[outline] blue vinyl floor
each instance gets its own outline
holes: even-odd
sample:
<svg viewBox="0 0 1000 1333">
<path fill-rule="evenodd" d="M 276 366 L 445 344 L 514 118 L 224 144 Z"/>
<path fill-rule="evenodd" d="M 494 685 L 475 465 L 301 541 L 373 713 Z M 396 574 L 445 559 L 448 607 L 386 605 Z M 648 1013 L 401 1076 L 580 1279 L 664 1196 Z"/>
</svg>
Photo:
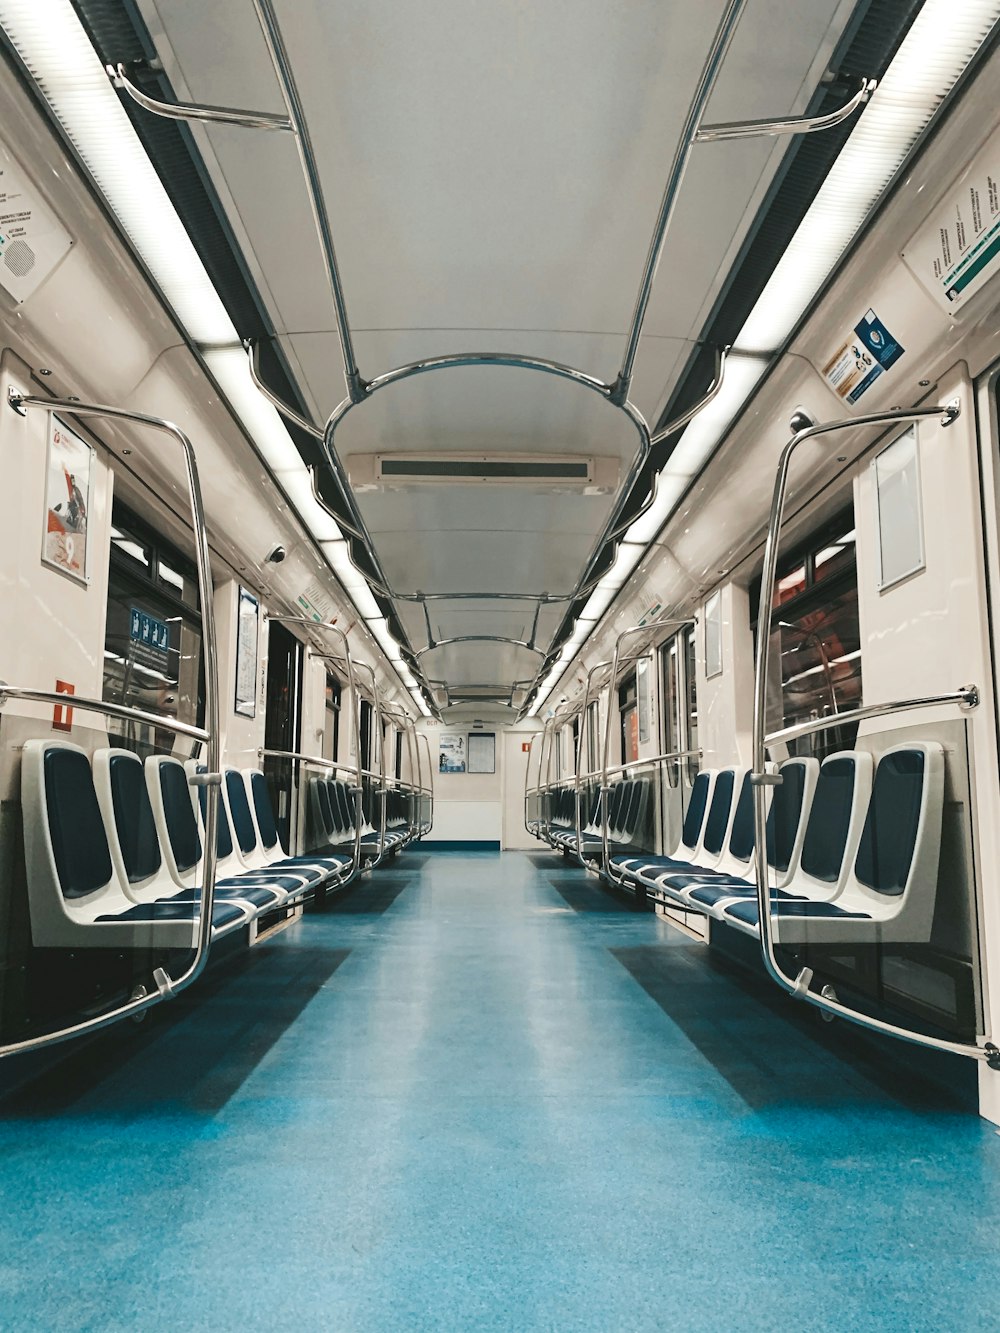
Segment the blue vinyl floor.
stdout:
<svg viewBox="0 0 1000 1333">
<path fill-rule="evenodd" d="M 0 1100 L 0 1330 L 372 1330 L 796 1330 L 994 1330 L 1000 1327 L 1000 1138 L 944 1086 L 872 1038 L 817 1017 L 647 914 L 635 913 L 551 855 L 436 853 L 415 848 L 322 914 L 311 914 L 137 1027 L 114 1030 Z"/>
</svg>

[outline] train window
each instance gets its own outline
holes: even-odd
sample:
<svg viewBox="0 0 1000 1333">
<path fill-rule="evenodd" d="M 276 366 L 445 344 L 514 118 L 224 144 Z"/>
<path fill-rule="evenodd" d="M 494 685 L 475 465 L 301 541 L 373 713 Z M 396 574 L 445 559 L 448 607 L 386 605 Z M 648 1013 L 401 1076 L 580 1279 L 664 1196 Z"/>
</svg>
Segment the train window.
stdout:
<svg viewBox="0 0 1000 1333">
<path fill-rule="evenodd" d="M 694 627 L 684 632 L 684 686 L 686 701 L 686 734 L 682 748 L 693 751 L 699 748 L 698 737 L 699 733 L 696 676 L 696 637 Z M 691 756 L 688 764 L 689 774 L 692 778 L 699 768 L 699 762 L 696 756 Z"/>
<path fill-rule="evenodd" d="M 636 761 L 639 756 L 639 735 L 636 679 L 634 675 L 619 688 L 619 705 L 621 740 L 621 763 L 628 764 Z"/>
<path fill-rule="evenodd" d="M 113 510 L 104 657 L 103 699 L 198 726 L 203 718 L 203 669 L 201 649 L 201 623 L 194 566 L 117 501 Z M 121 724 L 116 736 L 121 743 L 149 742 L 170 749 L 172 737 L 166 732 L 152 736 L 132 722 Z M 176 577 L 165 580 L 159 571 L 166 566 Z"/>
<path fill-rule="evenodd" d="M 862 704 L 862 660 L 858 604 L 855 532 L 852 509 L 847 509 L 805 544 L 789 554 L 779 565 L 779 584 L 787 576 L 798 590 L 792 597 L 777 596 L 771 604 L 772 663 L 780 667 L 780 693 L 776 674 L 769 696 L 767 728 L 773 731 L 814 718 L 855 709 Z M 839 728 L 792 744 L 795 752 L 820 757 L 853 744 L 857 728 Z M 760 606 L 759 582 L 751 596 L 751 607 Z"/>
<path fill-rule="evenodd" d="M 366 699 L 362 698 L 360 702 L 359 723 L 362 768 L 370 771 L 372 767 L 371 761 L 372 755 L 371 745 L 372 735 L 373 705 Z"/>
<path fill-rule="evenodd" d="M 661 705 L 661 745 L 663 754 L 672 754 L 687 747 L 681 743 L 680 708 L 680 653 L 679 636 L 676 635 L 660 648 Z M 679 769 L 676 764 L 667 764 L 666 769 L 667 782 L 671 786 L 677 786 Z"/>
<path fill-rule="evenodd" d="M 779 576 L 776 581 L 772 599 L 772 606 L 778 606 L 798 596 L 806 587 L 806 566 L 802 564 L 797 566 L 787 573 Z"/>
<path fill-rule="evenodd" d="M 856 535 L 853 527 L 815 553 L 813 560 L 813 583 L 835 576 L 856 566 Z"/>
<path fill-rule="evenodd" d="M 594 700 L 589 706 L 587 731 L 588 771 L 593 774 L 601 768 L 602 756 L 600 725 L 600 705 L 598 700 Z"/>
<path fill-rule="evenodd" d="M 398 781 L 402 781 L 403 755 L 403 732 L 397 729 L 395 739 L 395 776 Z"/>
<path fill-rule="evenodd" d="M 119 506 L 115 505 L 115 519 L 112 525 L 111 534 L 112 550 L 130 559 L 135 561 L 148 570 L 151 566 L 150 552 L 144 542 L 126 528 L 125 524 L 119 520 Z"/>
<path fill-rule="evenodd" d="M 336 761 L 339 753 L 339 735 L 342 688 L 339 680 L 334 674 L 326 672 L 325 697 L 324 757 Z"/>
</svg>

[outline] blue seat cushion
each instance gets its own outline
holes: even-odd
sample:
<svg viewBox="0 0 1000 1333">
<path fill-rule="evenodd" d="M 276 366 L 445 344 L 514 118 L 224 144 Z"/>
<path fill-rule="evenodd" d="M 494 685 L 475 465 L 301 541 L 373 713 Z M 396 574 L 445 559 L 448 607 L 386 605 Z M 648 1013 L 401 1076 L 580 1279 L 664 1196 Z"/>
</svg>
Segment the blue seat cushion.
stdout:
<svg viewBox="0 0 1000 1333">
<path fill-rule="evenodd" d="M 124 912 L 106 914 L 98 917 L 96 921 L 122 922 L 194 921 L 197 916 L 193 903 L 168 900 L 135 905 Z M 244 914 L 237 906 L 224 903 L 213 905 L 212 923 L 217 929 L 244 920 Z"/>
<path fill-rule="evenodd" d="M 293 872 L 309 882 L 314 882 L 323 878 L 326 872 L 315 858 L 299 858 L 288 858 L 275 862 L 264 868 L 267 872 L 282 871 Z"/>
<path fill-rule="evenodd" d="M 756 899 L 757 890 L 755 886 L 749 885 L 742 879 L 722 879 L 711 884 L 697 885 L 686 897 L 708 907 L 714 906 L 721 901 L 734 898 Z M 771 887 L 771 894 L 782 901 L 801 900 L 803 896 L 791 893 Z"/>
<path fill-rule="evenodd" d="M 238 888 L 219 883 L 215 890 L 215 902 L 225 902 L 242 901 L 251 903 L 259 909 L 265 910 L 280 905 L 284 900 L 284 895 L 278 890 L 268 885 L 255 885 Z M 197 891 L 186 889 L 170 897 L 169 901 L 193 903 L 199 901 L 200 897 Z"/>
<path fill-rule="evenodd" d="M 781 902 L 777 916 L 782 917 L 800 919 L 831 919 L 836 918 L 870 920 L 870 915 L 863 913 L 849 912 L 840 908 L 834 903 L 825 903 L 806 900 Z M 754 927 L 759 927 L 758 905 L 755 900 L 735 903 L 725 909 L 725 914 Z"/>
</svg>

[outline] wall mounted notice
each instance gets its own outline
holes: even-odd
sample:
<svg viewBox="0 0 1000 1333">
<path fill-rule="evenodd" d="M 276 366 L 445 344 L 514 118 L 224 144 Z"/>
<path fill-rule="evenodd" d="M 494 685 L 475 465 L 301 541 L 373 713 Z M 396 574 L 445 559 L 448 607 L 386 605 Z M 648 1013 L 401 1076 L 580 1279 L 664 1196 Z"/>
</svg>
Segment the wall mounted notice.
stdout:
<svg viewBox="0 0 1000 1333">
<path fill-rule="evenodd" d="M 90 496 L 95 450 L 54 415 L 50 415 L 47 446 L 46 501 L 42 555 L 43 562 L 85 583 L 88 577 Z"/>
<path fill-rule="evenodd" d="M 26 301 L 56 267 L 71 247 L 72 239 L 37 194 L 26 175 L 4 145 L 0 142 L 0 285 L 19 303 Z"/>
<path fill-rule="evenodd" d="M 302 613 L 319 623 L 335 623 L 334 604 L 319 582 L 315 581 L 306 588 L 296 599 L 298 607 Z"/>
<path fill-rule="evenodd" d="M 239 715 L 252 718 L 256 716 L 256 694 L 259 623 L 259 603 L 257 598 L 241 587 L 239 591 L 236 672 L 234 710 Z"/>
<path fill-rule="evenodd" d="M 873 310 L 869 309 L 824 368 L 824 376 L 836 394 L 843 400 L 851 404 L 856 403 L 871 386 L 903 356 L 905 350 L 891 334 Z"/>
<path fill-rule="evenodd" d="M 439 772 L 443 774 L 464 774 L 466 770 L 466 739 L 465 735 L 442 734 L 439 739 Z"/>
<path fill-rule="evenodd" d="M 902 259 L 943 310 L 953 314 L 1000 269 L 1000 137 L 994 135 L 973 158 L 942 204 L 921 226 L 902 251 Z"/>
</svg>

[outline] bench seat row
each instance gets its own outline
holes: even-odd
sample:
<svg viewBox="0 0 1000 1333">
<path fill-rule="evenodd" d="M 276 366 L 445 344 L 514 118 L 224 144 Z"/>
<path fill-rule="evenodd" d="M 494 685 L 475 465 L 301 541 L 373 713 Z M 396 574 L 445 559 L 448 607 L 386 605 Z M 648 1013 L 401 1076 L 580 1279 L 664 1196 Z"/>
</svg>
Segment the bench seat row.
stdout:
<svg viewBox="0 0 1000 1333">
<path fill-rule="evenodd" d="M 933 920 L 941 847 L 944 789 L 944 753 L 939 743 L 925 740 L 892 747 L 877 759 L 863 750 L 837 752 L 820 763 L 811 758 L 789 758 L 776 769 L 780 782 L 767 788 L 766 848 L 773 933 L 779 944 L 929 941 Z M 659 856 L 626 847 L 609 857 L 608 878 L 662 904 L 698 913 L 759 938 L 760 927 L 754 864 L 753 790 L 747 769 L 726 768 L 699 772 L 692 788 L 680 839 L 671 853 Z"/>
<path fill-rule="evenodd" d="M 65 740 L 30 740 L 23 749 L 21 775 L 25 860 L 32 942 L 36 947 L 193 948 L 196 939 L 202 888 L 205 798 L 204 769 L 192 761 L 158 755 L 142 761 L 134 752 L 109 746 L 92 754 Z M 224 772 L 217 821 L 217 874 L 212 926 L 213 938 L 255 925 L 259 918 L 294 907 L 316 891 L 342 885 L 355 870 L 349 851 L 291 857 L 282 848 L 264 774 L 230 768 Z"/>
</svg>

